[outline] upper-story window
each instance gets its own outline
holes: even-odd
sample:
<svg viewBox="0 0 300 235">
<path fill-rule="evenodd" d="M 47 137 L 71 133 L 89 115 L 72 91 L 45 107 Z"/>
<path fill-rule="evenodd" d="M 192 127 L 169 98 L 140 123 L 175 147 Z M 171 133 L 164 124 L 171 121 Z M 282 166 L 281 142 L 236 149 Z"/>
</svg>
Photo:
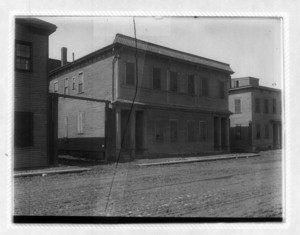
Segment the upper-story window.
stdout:
<svg viewBox="0 0 300 235">
<path fill-rule="evenodd" d="M 264 102 L 264 113 L 268 113 L 269 111 L 269 104 L 268 99 L 265 99 Z"/>
<path fill-rule="evenodd" d="M 76 88 L 76 77 L 73 77 L 72 80 L 72 90 L 75 90 Z"/>
<path fill-rule="evenodd" d="M 195 93 L 195 82 L 194 75 L 189 75 L 188 78 L 188 94 L 194 95 Z"/>
<path fill-rule="evenodd" d="M 225 82 L 221 81 L 219 81 L 219 95 L 221 99 L 224 99 L 225 97 Z"/>
<path fill-rule="evenodd" d="M 28 71 L 32 71 L 32 44 L 28 42 L 26 42 L 16 41 L 15 52 L 15 67 L 17 70 Z"/>
<path fill-rule="evenodd" d="M 57 93 L 58 91 L 58 81 L 54 81 L 54 92 Z"/>
<path fill-rule="evenodd" d="M 234 87 L 239 87 L 239 81 L 234 81 Z"/>
<path fill-rule="evenodd" d="M 161 89 L 161 69 L 157 68 L 153 68 L 153 89 Z"/>
<path fill-rule="evenodd" d="M 134 63 L 126 62 L 126 79 L 125 77 L 126 82 L 125 80 L 126 85 L 134 85 L 135 83 L 135 67 Z"/>
<path fill-rule="evenodd" d="M 276 114 L 277 110 L 276 108 L 277 104 L 276 100 L 277 99 L 273 98 L 273 114 Z"/>
<path fill-rule="evenodd" d="M 206 77 L 202 78 L 201 77 L 200 84 L 200 95 L 204 96 L 208 96 L 209 94 L 208 78 L 204 78 Z"/>
<path fill-rule="evenodd" d="M 177 92 L 178 90 L 178 74 L 179 73 L 170 71 L 170 91 L 172 91 Z"/>
<path fill-rule="evenodd" d="M 237 113 L 241 113 L 241 99 L 234 99 L 234 112 Z"/>
<path fill-rule="evenodd" d="M 80 74 L 79 72 L 78 79 L 78 93 L 82 93 L 84 90 L 84 79 L 83 72 L 81 72 Z"/>
<path fill-rule="evenodd" d="M 64 94 L 67 95 L 69 94 L 68 83 L 68 79 L 67 77 L 64 81 Z"/>
<path fill-rule="evenodd" d="M 259 98 L 255 98 L 255 111 L 256 113 L 260 113 L 260 99 Z"/>
</svg>

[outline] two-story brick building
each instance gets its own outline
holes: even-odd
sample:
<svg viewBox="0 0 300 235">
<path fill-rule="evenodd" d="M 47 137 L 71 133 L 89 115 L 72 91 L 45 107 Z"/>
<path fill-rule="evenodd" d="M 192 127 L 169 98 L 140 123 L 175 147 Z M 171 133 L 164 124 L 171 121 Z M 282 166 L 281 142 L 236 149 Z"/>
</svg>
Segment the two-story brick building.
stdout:
<svg viewBox="0 0 300 235">
<path fill-rule="evenodd" d="M 137 152 L 150 156 L 162 154 L 192 154 L 217 151 L 227 151 L 229 147 L 229 117 L 230 113 L 228 109 L 228 83 L 233 72 L 228 64 L 186 53 L 122 35 L 117 34 L 113 43 L 101 49 L 54 70 L 50 74 L 50 92 L 83 98 L 92 98 L 96 101 L 73 99 L 69 97 L 60 97 L 58 106 L 58 134 L 60 141 L 59 149 L 73 152 L 88 149 L 96 151 L 100 149 L 106 151 L 106 156 L 116 156 L 121 148 L 134 156 Z M 136 102 L 132 105 L 134 97 Z"/>
<path fill-rule="evenodd" d="M 52 155 L 49 154 L 48 135 L 49 122 L 48 119 L 48 110 L 49 106 L 48 97 L 48 43 L 49 35 L 56 31 L 56 26 L 47 22 L 33 18 L 15 18 L 15 59 L 14 102 L 14 168 L 19 168 L 40 167 L 47 166 L 53 163 Z"/>
<path fill-rule="evenodd" d="M 233 151 L 255 151 L 267 149 L 274 149 L 281 148 L 282 125 L 281 114 L 282 110 L 281 101 L 281 90 L 262 86 L 259 85 L 259 79 L 251 77 L 246 77 L 244 78 L 236 78 L 231 80 L 231 87 L 229 90 L 229 110 L 233 113 L 230 117 L 231 149 Z"/>
</svg>

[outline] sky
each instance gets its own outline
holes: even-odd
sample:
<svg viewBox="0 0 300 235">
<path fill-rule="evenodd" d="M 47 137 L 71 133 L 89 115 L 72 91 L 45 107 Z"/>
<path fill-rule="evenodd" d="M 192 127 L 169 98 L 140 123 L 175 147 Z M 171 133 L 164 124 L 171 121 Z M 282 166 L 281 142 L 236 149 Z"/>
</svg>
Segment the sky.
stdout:
<svg viewBox="0 0 300 235">
<path fill-rule="evenodd" d="M 182 51 L 222 62 L 229 64 L 234 72 L 232 78 L 252 76 L 260 79 L 260 85 L 282 89 L 282 47 L 281 26 L 279 18 L 252 18 L 196 17 L 135 17 L 137 39 L 143 40 Z M 50 58 L 60 59 L 60 55 L 61 47 L 68 47 L 68 61 L 72 60 L 73 51 L 76 59 L 88 54 L 112 43 L 116 34 L 119 33 L 134 37 L 133 17 L 118 17 L 112 16 L 110 17 L 38 17 L 41 19 L 56 25 L 58 29 L 49 37 L 49 54 Z"/>
</svg>

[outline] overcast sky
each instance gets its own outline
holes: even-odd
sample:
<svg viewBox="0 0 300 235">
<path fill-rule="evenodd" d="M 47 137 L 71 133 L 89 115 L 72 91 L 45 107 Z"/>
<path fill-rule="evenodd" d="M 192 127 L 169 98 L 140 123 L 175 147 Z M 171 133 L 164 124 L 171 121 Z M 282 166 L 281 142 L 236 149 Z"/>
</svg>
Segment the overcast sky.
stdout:
<svg viewBox="0 0 300 235">
<path fill-rule="evenodd" d="M 197 18 L 171 17 L 160 18 L 148 17 L 135 17 L 136 24 L 137 38 L 157 44 L 229 64 L 234 72 L 231 78 L 250 76 L 255 77 L 260 79 L 260 84 L 264 86 L 281 88 L 281 74 L 282 70 L 281 61 L 281 31 L 279 19 L 271 18 L 205 18 L 201 17 Z M 72 52 L 75 52 L 75 60 L 94 51 L 112 43 L 116 34 L 119 33 L 134 37 L 133 21 L 132 17 L 41 17 L 39 18 L 57 25 L 57 31 L 50 36 L 49 54 L 50 58 L 60 59 L 60 48 L 64 46 L 68 48 L 68 60 L 72 60 Z M 276 86 L 272 85 L 276 82 Z"/>
</svg>

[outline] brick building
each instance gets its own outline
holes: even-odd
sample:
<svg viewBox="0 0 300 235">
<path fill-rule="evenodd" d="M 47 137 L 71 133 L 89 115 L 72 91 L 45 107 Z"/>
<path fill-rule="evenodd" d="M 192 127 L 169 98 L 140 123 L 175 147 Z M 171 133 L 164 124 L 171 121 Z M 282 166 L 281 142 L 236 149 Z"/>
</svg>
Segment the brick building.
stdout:
<svg viewBox="0 0 300 235">
<path fill-rule="evenodd" d="M 115 157 L 120 149 L 132 156 L 139 154 L 154 156 L 162 154 L 192 154 L 217 151 L 227 151 L 229 146 L 229 117 L 230 113 L 228 109 L 228 83 L 233 72 L 228 64 L 223 63 L 161 46 L 119 34 L 117 34 L 112 44 L 54 70 L 50 74 L 50 92 L 59 94 L 58 111 L 58 127 L 59 149 L 71 152 L 98 151 L 106 153 L 106 157 L 111 156 Z M 137 92 L 131 115 L 130 111 L 136 88 Z M 62 48 L 62 61 L 66 61 L 66 51 Z M 91 97 L 94 101 L 83 99 Z M 78 97 L 83 100 L 74 99 L 71 97 Z"/>
<path fill-rule="evenodd" d="M 255 151 L 267 149 L 274 149 L 281 148 L 281 132 L 282 127 L 281 112 L 282 112 L 281 105 L 281 90 L 262 86 L 259 85 L 259 79 L 251 77 L 247 77 L 243 78 L 236 78 L 231 80 L 231 87 L 229 90 L 229 110 L 233 113 L 230 117 L 230 135 L 231 151 Z"/>
<path fill-rule="evenodd" d="M 48 36 L 56 30 L 56 26 L 41 20 L 33 18 L 15 18 L 15 70 L 14 93 L 14 146 L 14 168 L 21 168 L 36 167 L 47 166 L 53 162 L 49 154 L 48 147 L 48 86 Z"/>
</svg>

